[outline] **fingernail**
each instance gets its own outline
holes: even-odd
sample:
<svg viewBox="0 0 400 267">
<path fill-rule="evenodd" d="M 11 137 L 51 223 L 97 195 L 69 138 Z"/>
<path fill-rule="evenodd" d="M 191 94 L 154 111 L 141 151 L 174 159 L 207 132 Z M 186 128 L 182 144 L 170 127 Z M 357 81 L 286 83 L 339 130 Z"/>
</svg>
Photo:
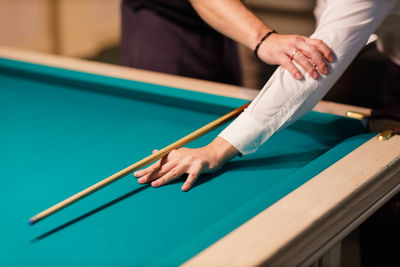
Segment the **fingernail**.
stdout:
<svg viewBox="0 0 400 267">
<path fill-rule="evenodd" d="M 313 79 L 317 79 L 319 76 L 319 75 L 315 70 L 311 72 L 313 73 L 311 75 Z"/>
<path fill-rule="evenodd" d="M 155 187 L 159 185 L 159 182 L 153 182 L 151 185 Z"/>
<path fill-rule="evenodd" d="M 334 58 L 332 54 L 331 55 L 330 54 L 328 58 L 330 62 L 333 62 L 334 60 Z"/>
<path fill-rule="evenodd" d="M 324 66 L 322 70 L 324 74 L 328 74 L 329 70 L 327 66 Z"/>
<path fill-rule="evenodd" d="M 296 79 L 300 80 L 301 78 L 302 80 L 302 75 L 300 73 L 296 73 L 295 75 Z"/>
<path fill-rule="evenodd" d="M 140 178 L 138 181 L 140 183 L 142 183 L 146 180 L 144 178 Z"/>
</svg>

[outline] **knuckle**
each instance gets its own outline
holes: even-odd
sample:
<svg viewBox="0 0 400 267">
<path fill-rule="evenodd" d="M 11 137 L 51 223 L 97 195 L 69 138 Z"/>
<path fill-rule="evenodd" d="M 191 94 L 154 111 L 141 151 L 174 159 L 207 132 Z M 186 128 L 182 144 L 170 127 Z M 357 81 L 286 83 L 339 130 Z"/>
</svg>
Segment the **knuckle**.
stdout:
<svg viewBox="0 0 400 267">
<path fill-rule="evenodd" d="M 303 41 L 303 37 L 298 35 L 294 35 L 293 37 L 295 38 L 293 38 L 296 42 L 300 42 Z"/>
<path fill-rule="evenodd" d="M 206 165 L 206 161 L 203 159 L 199 159 L 198 162 L 198 166 L 202 166 Z"/>
<path fill-rule="evenodd" d="M 314 38 L 310 39 L 312 40 L 314 44 L 319 45 L 323 44 L 323 41 L 319 39 Z"/>
<path fill-rule="evenodd" d="M 290 65 L 291 67 L 291 60 L 287 57 L 283 58 L 281 61 L 281 65 L 285 67 L 285 68 L 289 68 Z"/>
<path fill-rule="evenodd" d="M 320 53 L 318 49 L 314 46 L 310 46 L 309 51 L 311 54 L 312 55 L 315 57 L 317 57 Z"/>
<path fill-rule="evenodd" d="M 191 168 L 192 166 L 191 170 L 199 168 L 201 165 L 202 160 L 198 159 L 193 162 Z"/>
<path fill-rule="evenodd" d="M 318 41 L 318 45 L 321 50 L 329 51 L 330 49 L 323 41 L 319 40 Z"/>
<path fill-rule="evenodd" d="M 171 170 L 170 175 L 172 178 L 175 178 L 179 176 L 179 174 L 177 170 Z"/>
<path fill-rule="evenodd" d="M 189 163 L 187 162 L 193 162 L 194 158 L 192 155 L 187 155 L 185 158 L 185 162 Z"/>
</svg>

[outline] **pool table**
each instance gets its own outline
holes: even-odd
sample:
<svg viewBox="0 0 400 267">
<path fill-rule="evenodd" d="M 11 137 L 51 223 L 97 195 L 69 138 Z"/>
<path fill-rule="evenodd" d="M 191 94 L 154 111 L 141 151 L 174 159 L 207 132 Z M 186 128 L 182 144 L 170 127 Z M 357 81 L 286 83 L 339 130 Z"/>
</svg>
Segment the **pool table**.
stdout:
<svg viewBox="0 0 400 267">
<path fill-rule="evenodd" d="M 1 237 L 0 242 L 0 265 L 52 266 L 57 265 L 122 265 L 247 266 L 251 265 L 288 266 L 309 264 L 326 252 L 400 190 L 400 136 L 380 142 L 373 133 L 367 133 L 362 121 L 334 114 L 312 111 L 289 127 L 277 133 L 255 154 L 233 159 L 218 173 L 201 177 L 193 189 L 188 192 L 180 191 L 183 179 L 157 189 L 144 185 L 140 185 L 132 175 L 124 178 L 58 212 L 33 226 L 28 225 L 27 220 L 39 212 L 149 155 L 153 149 L 164 147 L 231 110 L 237 108 L 254 96 L 254 90 L 209 82 L 18 50 L 2 47 L 0 51 L 0 158 L 2 174 L 0 182 Z M 336 113 L 358 108 L 321 102 L 316 109 Z M 187 145 L 193 147 L 205 145 L 219 133 L 218 129 Z"/>
</svg>

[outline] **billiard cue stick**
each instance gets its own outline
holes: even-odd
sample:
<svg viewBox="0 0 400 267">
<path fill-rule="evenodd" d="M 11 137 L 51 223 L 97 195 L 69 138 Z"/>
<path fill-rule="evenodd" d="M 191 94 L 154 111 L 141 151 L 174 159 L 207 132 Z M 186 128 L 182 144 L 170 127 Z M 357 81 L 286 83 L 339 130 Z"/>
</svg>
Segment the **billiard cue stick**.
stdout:
<svg viewBox="0 0 400 267">
<path fill-rule="evenodd" d="M 143 167 L 165 156 L 173 150 L 181 147 L 215 129 L 236 117 L 250 104 L 250 102 L 232 111 L 195 131 L 175 142 L 145 158 L 122 170 L 95 184 L 64 200 L 30 218 L 28 222 L 31 226 L 32 225 L 62 209 L 87 196 L 126 176 Z"/>
</svg>

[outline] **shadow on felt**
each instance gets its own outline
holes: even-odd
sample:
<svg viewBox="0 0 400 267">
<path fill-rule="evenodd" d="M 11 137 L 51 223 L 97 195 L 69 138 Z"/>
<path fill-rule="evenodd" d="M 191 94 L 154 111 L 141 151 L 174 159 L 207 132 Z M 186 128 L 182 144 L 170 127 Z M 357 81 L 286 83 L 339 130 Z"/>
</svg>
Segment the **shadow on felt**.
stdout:
<svg viewBox="0 0 400 267">
<path fill-rule="evenodd" d="M 194 185 L 191 190 L 208 182 L 219 176 L 225 172 L 239 170 L 252 170 L 286 168 L 301 167 L 308 163 L 309 161 L 314 159 L 326 151 L 327 150 L 315 150 L 310 151 L 270 156 L 236 160 L 227 163 L 222 169 L 214 173 L 202 175 Z M 29 242 L 34 243 L 54 234 L 84 219 L 116 204 L 150 187 L 150 184 L 146 184 L 125 194 L 90 211 L 38 236 Z M 168 184 L 171 185 L 181 183 L 187 178 L 187 174 Z"/>
<path fill-rule="evenodd" d="M 328 150 L 323 149 L 318 150 L 308 151 L 294 153 L 277 155 L 273 156 L 267 156 L 245 159 L 241 159 L 229 162 L 220 170 L 214 173 L 210 174 L 202 175 L 197 181 L 194 185 L 192 189 L 210 181 L 225 172 L 230 172 L 240 170 L 258 170 L 271 169 L 294 168 L 300 168 L 304 166 L 327 151 Z M 181 179 L 178 181 L 174 181 L 174 183 L 181 181 Z"/>
<path fill-rule="evenodd" d="M 43 239 L 64 229 L 82 220 L 103 210 L 107 208 L 140 192 L 150 187 L 150 186 L 151 185 L 147 184 L 131 191 L 115 199 L 100 206 L 95 209 L 88 212 L 80 216 L 61 225 L 53 229 L 42 234 L 30 241 L 32 243 L 34 243 Z"/>
</svg>

